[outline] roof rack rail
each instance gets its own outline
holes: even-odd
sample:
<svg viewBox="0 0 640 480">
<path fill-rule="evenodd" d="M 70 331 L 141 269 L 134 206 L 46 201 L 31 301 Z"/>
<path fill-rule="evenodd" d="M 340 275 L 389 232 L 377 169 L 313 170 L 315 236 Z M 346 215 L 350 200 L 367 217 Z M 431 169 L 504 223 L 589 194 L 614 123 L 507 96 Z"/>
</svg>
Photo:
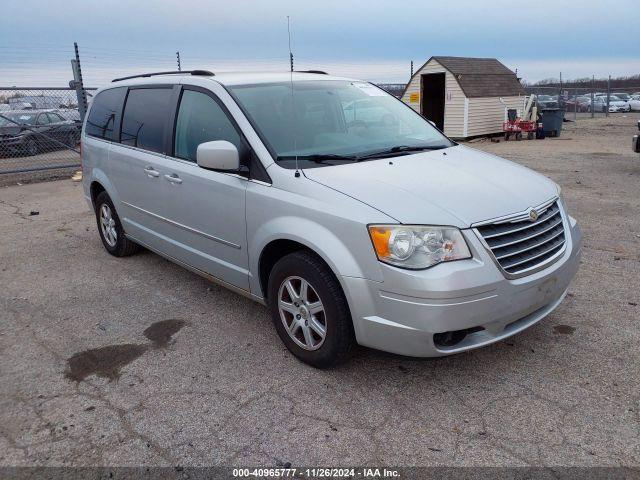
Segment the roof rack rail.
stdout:
<svg viewBox="0 0 640 480">
<path fill-rule="evenodd" d="M 328 75 L 328 73 L 324 71 L 318 70 L 299 70 L 294 72 L 301 73 L 308 73 L 315 74 Z"/>
<path fill-rule="evenodd" d="M 112 80 L 112 83 L 135 78 L 145 78 L 154 76 L 176 74 L 181 74 L 185 75 L 188 74 L 198 76 L 215 76 L 215 73 L 205 70 L 193 70 L 189 71 L 171 71 L 155 72 L 135 75 L 118 78 Z"/>
</svg>

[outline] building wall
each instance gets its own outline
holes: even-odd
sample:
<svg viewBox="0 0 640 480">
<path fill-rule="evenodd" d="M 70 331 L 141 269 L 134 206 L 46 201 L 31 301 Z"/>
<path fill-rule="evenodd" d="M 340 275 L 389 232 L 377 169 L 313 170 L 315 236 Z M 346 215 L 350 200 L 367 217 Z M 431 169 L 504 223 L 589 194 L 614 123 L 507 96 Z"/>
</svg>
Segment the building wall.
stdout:
<svg viewBox="0 0 640 480">
<path fill-rule="evenodd" d="M 468 137 L 502 132 L 502 125 L 505 120 L 505 106 L 500 102 L 499 97 L 481 97 L 477 98 L 468 98 L 468 123 L 466 136 Z M 503 100 L 507 106 L 506 108 L 512 108 L 517 109 L 520 114 L 523 110 L 524 96 L 514 96 L 510 97 L 503 97 Z"/>
<path fill-rule="evenodd" d="M 445 108 L 444 133 L 448 136 L 456 138 L 460 138 L 464 136 L 464 124 L 465 96 L 453 75 L 435 60 L 432 59 L 421 69 L 414 75 L 402 97 L 402 101 L 421 114 L 421 75 L 432 73 L 445 73 Z"/>
</svg>

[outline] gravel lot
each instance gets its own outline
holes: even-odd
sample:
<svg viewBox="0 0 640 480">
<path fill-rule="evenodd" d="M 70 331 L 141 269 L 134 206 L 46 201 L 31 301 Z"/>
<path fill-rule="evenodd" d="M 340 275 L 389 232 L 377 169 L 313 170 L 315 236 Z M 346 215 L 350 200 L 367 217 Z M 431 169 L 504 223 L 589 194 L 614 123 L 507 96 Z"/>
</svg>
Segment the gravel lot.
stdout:
<svg viewBox="0 0 640 480">
<path fill-rule="evenodd" d="M 0 465 L 281 465 L 288 461 L 295 465 L 640 465 L 640 158 L 629 150 L 636 119 L 631 115 L 567 123 L 562 138 L 526 142 L 473 142 L 471 146 L 491 151 L 536 169 L 561 184 L 570 213 L 580 221 L 585 237 L 582 268 L 564 303 L 547 319 L 513 338 L 474 352 L 433 360 L 415 360 L 359 348 L 347 364 L 329 371 L 317 371 L 295 360 L 282 346 L 263 307 L 210 283 L 149 252 L 118 260 L 104 252 L 79 185 L 68 180 L 0 188 Z M 101 355 L 109 364 L 90 362 Z"/>
</svg>

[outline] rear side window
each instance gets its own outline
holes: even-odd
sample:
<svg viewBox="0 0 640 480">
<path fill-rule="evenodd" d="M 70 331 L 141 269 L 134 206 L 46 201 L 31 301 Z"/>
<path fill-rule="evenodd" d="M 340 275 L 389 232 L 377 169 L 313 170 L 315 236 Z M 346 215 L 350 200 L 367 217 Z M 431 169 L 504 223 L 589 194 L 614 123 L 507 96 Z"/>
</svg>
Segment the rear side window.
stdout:
<svg viewBox="0 0 640 480">
<path fill-rule="evenodd" d="M 44 113 L 39 115 L 37 121 L 37 125 L 46 125 L 50 123 L 49 118 L 46 113 Z"/>
<path fill-rule="evenodd" d="M 55 123 L 62 122 L 65 120 L 61 116 L 55 113 L 48 113 L 48 116 L 51 123 Z"/>
<path fill-rule="evenodd" d="M 236 146 L 242 158 L 244 147 L 240 136 L 225 112 L 211 96 L 197 91 L 185 90 L 181 100 L 176 124 L 175 143 L 175 156 L 184 159 L 195 162 L 198 145 L 205 142 L 217 140 L 227 140 Z"/>
<path fill-rule="evenodd" d="M 116 119 L 121 111 L 126 89 L 121 87 L 107 90 L 100 92 L 93 101 L 86 124 L 86 134 L 91 136 L 108 140 L 115 140 L 115 127 Z"/>
<path fill-rule="evenodd" d="M 124 144 L 148 150 L 153 152 L 164 153 L 164 143 L 165 127 L 168 118 L 171 114 L 170 109 L 172 94 L 172 88 L 143 88 L 130 90 L 126 102 L 123 115 L 120 142 Z"/>
</svg>

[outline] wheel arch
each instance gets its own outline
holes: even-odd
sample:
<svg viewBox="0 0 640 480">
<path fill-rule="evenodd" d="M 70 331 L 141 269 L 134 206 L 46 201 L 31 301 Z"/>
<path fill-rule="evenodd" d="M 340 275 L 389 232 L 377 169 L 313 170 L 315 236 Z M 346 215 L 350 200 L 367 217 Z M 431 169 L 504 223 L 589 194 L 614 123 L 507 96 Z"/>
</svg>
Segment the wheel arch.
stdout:
<svg viewBox="0 0 640 480">
<path fill-rule="evenodd" d="M 92 204 L 95 207 L 97 196 L 102 192 L 107 190 L 104 187 L 99 181 L 95 180 L 91 182 L 90 187 L 90 196 Z"/>
<path fill-rule="evenodd" d="M 93 168 L 91 172 L 91 179 L 89 185 L 89 194 L 94 210 L 95 208 L 95 201 L 99 192 L 106 191 L 117 210 L 119 206 L 120 200 L 118 193 L 114 186 L 103 171 L 96 168 Z"/>
<path fill-rule="evenodd" d="M 294 240 L 283 238 L 273 240 L 265 245 L 260 254 L 258 266 L 259 283 L 263 297 L 266 302 L 268 291 L 268 282 L 270 273 L 277 262 L 285 256 L 298 251 L 305 251 L 321 259 L 329 268 L 335 274 L 326 261 L 311 248 L 304 244 Z"/>
<path fill-rule="evenodd" d="M 306 250 L 318 257 L 325 263 L 341 285 L 344 293 L 345 287 L 342 276 L 364 277 L 362 271 L 356 260 L 342 240 L 329 230 L 306 218 L 279 218 L 272 221 L 258 230 L 254 236 L 255 242 L 251 252 L 259 252 L 250 268 L 251 272 L 255 272 L 251 281 L 251 290 L 262 296 L 266 301 L 268 277 L 272 267 L 279 259 L 288 254 L 300 250 Z M 271 236 L 266 232 L 279 232 Z M 297 232 L 305 232 L 304 237 Z M 294 231 L 291 226 L 296 226 Z"/>
</svg>

